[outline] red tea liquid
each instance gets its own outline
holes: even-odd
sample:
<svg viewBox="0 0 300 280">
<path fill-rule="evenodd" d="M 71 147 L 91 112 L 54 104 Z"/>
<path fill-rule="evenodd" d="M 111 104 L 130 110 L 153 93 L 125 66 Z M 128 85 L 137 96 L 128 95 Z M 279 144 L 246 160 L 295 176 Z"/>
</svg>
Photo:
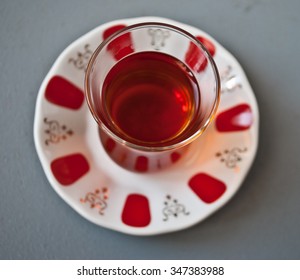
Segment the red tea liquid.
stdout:
<svg viewBox="0 0 300 280">
<path fill-rule="evenodd" d="M 199 89 L 195 78 L 190 70 L 185 64 L 173 57 L 168 55 L 156 52 L 142 52 L 127 56 L 116 64 L 110 71 L 107 76 L 103 85 L 104 101 L 106 103 L 108 112 L 118 132 L 124 139 L 137 144 L 142 144 L 150 146 L 154 146 L 160 143 L 174 144 L 177 140 L 179 135 L 188 127 L 192 119 L 196 109 L 195 103 L 199 108 Z"/>
</svg>

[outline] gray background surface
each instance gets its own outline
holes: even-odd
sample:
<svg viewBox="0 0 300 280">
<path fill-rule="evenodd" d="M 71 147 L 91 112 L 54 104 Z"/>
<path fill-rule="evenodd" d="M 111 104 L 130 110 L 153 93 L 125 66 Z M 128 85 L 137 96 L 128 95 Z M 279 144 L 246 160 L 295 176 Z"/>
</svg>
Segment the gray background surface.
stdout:
<svg viewBox="0 0 300 280">
<path fill-rule="evenodd" d="M 300 95 L 299 87 L 300 43 L 300 0 L 238 0 L 216 1 L 208 0 L 188 1 L 146 0 L 89 1 L 75 0 L 51 1 L 42 0 L 22 1 L 0 0 L 0 107 L 0 259 L 300 259 L 300 155 L 299 151 L 300 135 L 299 123 Z M 138 237 L 126 235 L 96 226 L 82 218 L 57 196 L 46 179 L 35 150 L 33 139 L 33 120 L 37 93 L 42 80 L 61 51 L 73 41 L 98 25 L 114 19 L 148 15 L 167 17 L 199 27 L 213 36 L 239 60 L 247 75 L 257 97 L 261 117 L 259 150 L 254 165 L 237 195 L 223 208 L 205 221 L 189 229 L 175 233 L 152 237 Z"/>
</svg>

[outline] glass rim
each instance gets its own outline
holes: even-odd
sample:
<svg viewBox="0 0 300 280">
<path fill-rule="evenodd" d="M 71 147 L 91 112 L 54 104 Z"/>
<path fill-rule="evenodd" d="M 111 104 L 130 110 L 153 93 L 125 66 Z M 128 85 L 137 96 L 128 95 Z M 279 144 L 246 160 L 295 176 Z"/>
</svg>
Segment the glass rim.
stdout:
<svg viewBox="0 0 300 280">
<path fill-rule="evenodd" d="M 96 121 L 99 127 L 105 131 L 112 139 L 126 146 L 137 150 L 153 152 L 165 151 L 179 148 L 191 143 L 203 133 L 215 117 L 218 106 L 220 102 L 221 86 L 219 73 L 215 62 L 207 49 L 195 36 L 183 29 L 173 25 L 159 22 L 144 22 L 140 23 L 134 24 L 125 27 L 117 31 L 102 41 L 93 53 L 86 68 L 84 90 L 86 102 L 93 117 Z M 95 111 L 93 104 L 92 97 L 91 99 L 92 94 L 90 77 L 96 60 L 99 54 L 103 48 L 116 38 L 127 32 L 146 27 L 151 28 L 162 28 L 179 33 L 187 38 L 195 44 L 199 48 L 202 50 L 209 62 L 213 71 L 215 78 L 216 96 L 211 111 L 209 112 L 209 116 L 203 125 L 194 133 L 188 137 L 180 141 L 170 145 L 160 146 L 149 146 L 136 144 L 129 141 L 125 140 L 120 137 L 107 127 Z"/>
</svg>

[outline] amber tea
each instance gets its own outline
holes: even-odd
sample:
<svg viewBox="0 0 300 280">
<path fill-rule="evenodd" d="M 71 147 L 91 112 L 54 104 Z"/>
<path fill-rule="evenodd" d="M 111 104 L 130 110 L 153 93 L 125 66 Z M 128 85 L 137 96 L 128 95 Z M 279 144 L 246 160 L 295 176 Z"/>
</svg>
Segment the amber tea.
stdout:
<svg viewBox="0 0 300 280">
<path fill-rule="evenodd" d="M 197 107 L 199 108 L 199 98 L 200 94 L 196 79 L 191 71 L 184 63 L 169 55 L 162 53 L 151 51 L 132 54 L 117 62 L 109 72 L 103 84 L 103 102 L 106 102 L 106 107 L 113 122 L 125 140 L 127 139 L 134 143 L 156 143 L 167 142 L 170 144 L 188 127 Z"/>
</svg>

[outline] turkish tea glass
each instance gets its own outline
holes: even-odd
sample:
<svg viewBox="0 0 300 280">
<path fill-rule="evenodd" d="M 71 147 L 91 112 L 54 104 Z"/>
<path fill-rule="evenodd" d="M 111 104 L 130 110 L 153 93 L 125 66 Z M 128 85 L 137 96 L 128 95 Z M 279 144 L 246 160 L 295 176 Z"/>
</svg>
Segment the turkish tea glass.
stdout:
<svg viewBox="0 0 300 280">
<path fill-rule="evenodd" d="M 86 72 L 85 83 L 85 90 L 86 100 L 91 113 L 99 127 L 99 136 L 104 149 L 113 161 L 125 169 L 135 172 L 149 172 L 162 170 L 182 160 L 191 143 L 201 135 L 213 120 L 219 103 L 220 95 L 220 80 L 217 67 L 211 55 L 204 45 L 191 34 L 180 28 L 164 23 L 146 22 L 125 27 L 108 36 L 97 48 L 90 59 Z M 118 115 L 118 105 L 115 113 L 112 108 L 113 103 L 130 97 L 126 96 L 119 90 L 118 94 L 109 98 L 107 92 L 110 85 L 116 82 L 118 71 L 122 71 L 131 78 L 130 84 L 125 78 L 118 83 L 126 92 L 143 80 L 137 70 L 131 65 L 140 65 L 144 70 L 156 65 L 151 59 L 155 60 L 156 57 L 167 57 L 176 67 L 181 69 L 182 74 L 194 81 L 193 90 L 190 94 L 188 102 L 181 105 L 187 117 L 183 126 L 175 133 L 163 139 L 152 137 L 150 132 L 148 138 L 140 138 L 125 131 L 119 124 L 135 109 L 134 105 L 129 112 L 117 119 L 114 115 Z M 152 117 L 156 122 L 154 109 L 151 115 L 144 118 L 143 115 L 132 122 L 140 125 L 146 132 Z M 173 82 L 177 82 L 171 71 L 165 78 L 161 78 L 161 84 Z M 163 118 L 159 124 L 162 130 L 168 131 L 169 125 L 173 124 L 169 122 L 164 123 Z M 164 68 L 157 67 L 153 73 L 157 75 L 163 74 Z M 139 63 L 135 64 L 135 59 L 147 57 L 145 64 Z M 151 77 L 147 77 L 148 87 L 151 88 Z M 142 92 L 137 94 L 138 98 L 142 97 Z M 157 94 L 159 99 L 159 93 L 149 92 L 149 94 Z M 143 122 L 147 118 L 147 123 L 143 126 Z M 134 130 L 134 127 L 128 127 L 129 130 Z M 178 95 L 173 89 L 172 94 Z M 118 64 L 123 66 L 118 68 Z"/>
</svg>

